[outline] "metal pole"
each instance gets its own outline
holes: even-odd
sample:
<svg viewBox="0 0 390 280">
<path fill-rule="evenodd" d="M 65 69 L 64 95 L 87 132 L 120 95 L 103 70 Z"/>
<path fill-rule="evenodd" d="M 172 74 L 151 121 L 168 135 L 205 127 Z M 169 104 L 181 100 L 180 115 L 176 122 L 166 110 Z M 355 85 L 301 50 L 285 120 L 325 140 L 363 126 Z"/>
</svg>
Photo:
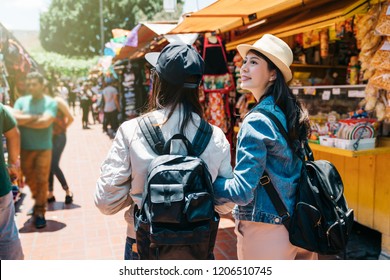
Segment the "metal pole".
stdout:
<svg viewBox="0 0 390 280">
<path fill-rule="evenodd" d="M 101 41 L 101 55 L 105 54 L 104 53 L 104 30 L 103 13 L 103 0 L 99 0 L 99 7 L 100 21 Z"/>
</svg>

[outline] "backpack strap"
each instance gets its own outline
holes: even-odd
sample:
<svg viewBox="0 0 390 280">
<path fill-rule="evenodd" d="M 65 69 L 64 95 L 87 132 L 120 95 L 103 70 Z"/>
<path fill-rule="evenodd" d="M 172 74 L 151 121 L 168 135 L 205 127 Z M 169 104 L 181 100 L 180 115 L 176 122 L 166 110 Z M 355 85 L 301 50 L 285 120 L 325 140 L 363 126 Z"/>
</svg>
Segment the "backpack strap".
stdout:
<svg viewBox="0 0 390 280">
<path fill-rule="evenodd" d="M 268 111 L 259 108 L 254 110 L 257 111 L 265 115 L 273 121 L 274 123 L 278 128 L 280 132 L 287 142 L 291 149 L 293 146 L 288 137 L 288 134 L 279 120 L 274 114 Z M 304 157 L 307 157 L 308 160 L 313 161 L 314 161 L 314 158 L 313 153 L 309 145 L 308 146 L 308 141 L 304 141 L 303 146 Z M 298 157 L 301 159 L 302 159 L 300 156 Z"/>
<path fill-rule="evenodd" d="M 272 113 L 263 109 L 259 108 L 254 110 L 257 111 L 265 115 L 274 122 L 274 123 L 278 128 L 280 132 L 287 142 L 290 147 L 292 147 L 291 143 L 288 137 L 288 133 L 287 132 L 277 117 Z"/>
<path fill-rule="evenodd" d="M 261 184 L 268 195 L 276 210 L 278 214 L 282 219 L 282 223 L 288 230 L 290 221 L 290 214 L 287 209 L 279 194 L 276 190 L 267 172 L 265 170 L 260 180 L 260 184 Z M 282 135 L 285 139 L 290 147 L 291 147 L 290 141 L 289 141 L 287 133 L 283 126 L 277 117 L 272 113 L 263 109 L 254 109 L 257 111 L 265 115 L 274 122 L 274 123 L 278 128 Z"/>
<path fill-rule="evenodd" d="M 192 143 L 194 154 L 195 156 L 199 156 L 203 153 L 207 146 L 212 136 L 213 132 L 212 126 L 207 122 L 201 118 L 201 122 L 196 134 L 194 138 Z"/>
<path fill-rule="evenodd" d="M 259 183 L 261 184 L 269 197 L 275 208 L 278 214 L 282 219 L 283 226 L 284 225 L 287 229 L 288 230 L 289 229 L 290 221 L 290 214 L 287 209 L 279 194 L 276 190 L 271 180 L 271 179 L 266 171 L 264 171 L 263 175 L 261 178 Z"/>
<path fill-rule="evenodd" d="M 138 123 L 143 134 L 148 143 L 151 148 L 156 154 L 161 155 L 163 154 L 163 149 L 165 144 L 165 140 L 163 136 L 162 132 L 155 118 L 151 113 L 147 116 L 141 117 L 138 119 Z"/>
<path fill-rule="evenodd" d="M 161 130 L 154 116 L 152 114 L 139 118 L 138 121 L 141 130 L 150 147 L 156 154 L 160 155 L 164 154 L 165 139 L 164 138 Z M 192 143 L 194 154 L 195 156 L 199 156 L 203 153 L 207 146 L 212 136 L 213 131 L 212 127 L 209 123 L 202 119 L 201 120 L 200 126 L 194 138 Z"/>
</svg>

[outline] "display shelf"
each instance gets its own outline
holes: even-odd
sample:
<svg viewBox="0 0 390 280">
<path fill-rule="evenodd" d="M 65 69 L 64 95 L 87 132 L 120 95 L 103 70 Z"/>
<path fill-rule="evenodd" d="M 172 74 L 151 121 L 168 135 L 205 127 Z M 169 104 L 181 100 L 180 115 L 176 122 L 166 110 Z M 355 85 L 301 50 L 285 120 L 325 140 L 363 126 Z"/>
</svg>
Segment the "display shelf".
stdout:
<svg viewBox="0 0 390 280">
<path fill-rule="evenodd" d="M 366 84 L 359 84 L 355 85 L 324 85 L 302 86 L 290 86 L 291 91 L 294 95 L 307 96 L 313 96 L 318 95 L 321 99 L 325 101 L 329 100 L 331 95 L 337 97 L 335 96 L 339 96 L 339 98 L 345 99 L 346 97 L 349 99 L 360 99 L 365 97 L 365 92 Z M 322 95 L 328 91 L 328 94 L 324 96 Z"/>
<path fill-rule="evenodd" d="M 359 90 L 365 89 L 366 85 L 367 84 L 358 84 L 356 85 L 322 85 L 304 86 L 292 86 L 289 88 L 294 89 L 309 89 L 313 88 L 318 89 L 331 89 L 335 88 L 346 89 L 361 89 Z"/>
<path fill-rule="evenodd" d="M 379 147 L 372 149 L 354 151 L 343 149 L 332 147 L 325 146 L 318 144 L 310 143 L 310 148 L 314 151 L 323 152 L 336 155 L 348 157 L 356 157 L 370 155 L 386 154 L 390 154 L 390 147 Z"/>
<path fill-rule="evenodd" d="M 295 67 L 298 68 L 313 68 L 336 69 L 347 69 L 347 66 L 343 65 L 326 65 L 308 64 L 304 64 L 295 63 L 291 64 L 292 69 L 293 68 Z"/>
</svg>

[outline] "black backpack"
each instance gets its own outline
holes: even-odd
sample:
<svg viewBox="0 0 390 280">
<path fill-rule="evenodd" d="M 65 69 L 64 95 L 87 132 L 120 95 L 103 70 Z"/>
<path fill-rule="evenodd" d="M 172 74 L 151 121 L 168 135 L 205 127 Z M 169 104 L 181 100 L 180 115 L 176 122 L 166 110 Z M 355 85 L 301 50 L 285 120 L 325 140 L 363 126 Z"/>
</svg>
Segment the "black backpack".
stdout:
<svg viewBox="0 0 390 280">
<path fill-rule="evenodd" d="M 333 255 L 344 251 L 344 257 L 346 257 L 346 247 L 349 236 L 351 232 L 354 219 L 353 209 L 348 208 L 347 202 L 343 194 L 344 190 L 342 179 L 334 165 L 328 161 L 324 160 L 314 160 L 313 154 L 309 146 L 306 140 L 301 149 L 301 155 L 296 154 L 303 162 L 299 184 L 297 190 L 297 194 L 294 212 L 292 217 L 288 212 L 284 204 L 265 171 L 260 182 L 268 194 L 284 224 L 288 230 L 290 242 L 294 245 L 324 255 Z M 271 113 L 262 109 L 256 109 L 270 118 L 276 125 L 290 147 L 292 147 L 287 135 L 286 131 L 278 119 Z"/>
<path fill-rule="evenodd" d="M 220 218 L 214 210 L 214 196 L 211 176 L 205 162 L 199 157 L 204 151 L 212 136 L 212 127 L 203 119 L 192 143 L 187 140 L 185 136 L 177 133 L 166 143 L 154 117 L 150 115 L 138 120 L 142 132 L 154 152 L 158 155 L 149 166 L 147 180 L 144 187 L 143 197 L 140 209 L 135 208 L 135 224 L 137 247 L 140 259 L 182 259 L 186 260 L 193 259 L 201 260 L 206 259 L 214 259 L 213 252 Z M 174 145 L 170 145 L 177 140 L 184 145 L 188 155 L 183 155 L 171 150 Z"/>
</svg>

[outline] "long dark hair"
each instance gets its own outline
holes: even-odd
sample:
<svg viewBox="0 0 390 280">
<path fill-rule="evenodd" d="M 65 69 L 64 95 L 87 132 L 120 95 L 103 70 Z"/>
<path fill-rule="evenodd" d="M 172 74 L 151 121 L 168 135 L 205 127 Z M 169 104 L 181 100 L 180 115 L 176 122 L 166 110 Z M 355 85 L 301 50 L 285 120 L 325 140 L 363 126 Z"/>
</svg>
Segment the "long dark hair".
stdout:
<svg viewBox="0 0 390 280">
<path fill-rule="evenodd" d="M 276 78 L 273 83 L 267 88 L 265 93 L 258 102 L 260 102 L 268 96 L 272 96 L 274 99 L 276 105 L 282 110 L 286 117 L 286 121 L 288 133 L 288 135 L 290 142 L 295 144 L 299 141 L 307 140 L 310 130 L 309 120 L 307 112 L 304 108 L 301 103 L 292 92 L 286 82 L 282 73 L 276 65 L 269 59 L 265 56 L 259 52 L 255 50 L 249 50 L 266 61 L 268 66 L 269 71 L 276 70 Z"/>
<path fill-rule="evenodd" d="M 152 96 L 150 101 L 148 110 L 149 112 L 155 110 L 162 109 L 170 107 L 170 110 L 167 119 L 164 121 L 167 122 L 174 112 L 177 106 L 181 104 L 182 112 L 180 112 L 183 117 L 181 120 L 180 129 L 180 133 L 184 135 L 186 128 L 191 121 L 194 123 L 193 117 L 192 113 L 196 113 L 199 117 L 203 118 L 203 109 L 199 100 L 199 89 L 197 88 L 192 89 L 182 87 L 181 85 L 177 86 L 170 83 L 159 77 L 157 72 L 155 70 L 152 75 L 153 83 Z M 196 80 L 195 76 L 193 80 Z"/>
</svg>

